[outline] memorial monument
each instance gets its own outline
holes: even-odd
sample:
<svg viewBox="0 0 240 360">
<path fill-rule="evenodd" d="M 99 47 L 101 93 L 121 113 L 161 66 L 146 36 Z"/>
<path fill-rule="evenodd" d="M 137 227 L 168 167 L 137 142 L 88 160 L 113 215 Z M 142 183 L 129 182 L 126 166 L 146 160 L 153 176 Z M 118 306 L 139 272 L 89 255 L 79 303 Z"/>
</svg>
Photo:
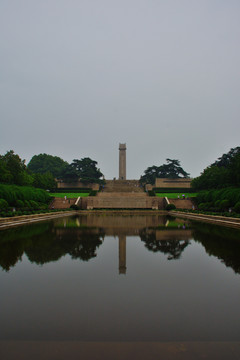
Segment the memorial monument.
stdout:
<svg viewBox="0 0 240 360">
<path fill-rule="evenodd" d="M 126 143 L 124 144 L 119 144 L 119 180 L 126 180 Z"/>
</svg>

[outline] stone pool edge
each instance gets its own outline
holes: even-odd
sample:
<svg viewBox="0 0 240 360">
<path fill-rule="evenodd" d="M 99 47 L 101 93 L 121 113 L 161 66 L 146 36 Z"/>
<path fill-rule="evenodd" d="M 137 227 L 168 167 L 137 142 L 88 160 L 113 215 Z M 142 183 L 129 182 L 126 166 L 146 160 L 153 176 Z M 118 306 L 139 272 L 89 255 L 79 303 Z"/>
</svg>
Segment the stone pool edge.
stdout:
<svg viewBox="0 0 240 360">
<path fill-rule="evenodd" d="M 4 218 L 0 218 L 0 230 L 9 228 L 33 223 L 43 221 L 50 220 L 56 218 L 70 216 L 74 215 L 91 214 L 112 214 L 121 215 L 125 214 L 134 215 L 162 215 L 167 214 L 171 216 L 175 216 L 189 219 L 198 221 L 207 222 L 223 226 L 231 227 L 236 228 L 240 228 L 240 218 L 228 218 L 221 216 L 188 213 L 176 211 L 152 210 L 74 210 L 72 211 L 62 211 L 51 213 L 28 215 L 18 216 L 14 217 Z"/>
<path fill-rule="evenodd" d="M 189 213 L 185 213 L 177 211 L 172 211 L 167 213 L 170 214 L 168 215 L 180 217 L 203 222 L 207 222 L 223 226 L 231 227 L 236 228 L 240 228 L 240 220 L 239 218 L 227 217 L 213 215 L 197 214 Z"/>
</svg>

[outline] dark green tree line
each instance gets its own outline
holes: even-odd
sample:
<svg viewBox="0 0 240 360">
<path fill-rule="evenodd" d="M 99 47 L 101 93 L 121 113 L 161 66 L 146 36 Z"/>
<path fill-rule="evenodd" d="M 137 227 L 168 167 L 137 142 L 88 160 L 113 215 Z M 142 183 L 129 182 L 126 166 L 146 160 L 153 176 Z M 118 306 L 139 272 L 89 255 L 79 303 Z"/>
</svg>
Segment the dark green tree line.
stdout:
<svg viewBox="0 0 240 360">
<path fill-rule="evenodd" d="M 42 174 L 49 173 L 50 173 L 56 178 L 60 177 L 65 169 L 69 164 L 65 161 L 59 157 L 50 155 L 45 153 L 44 154 L 34 155 L 30 161 L 27 166 L 29 170 L 30 170 L 34 173 Z"/>
<path fill-rule="evenodd" d="M 85 184 L 94 183 L 99 183 L 99 184 L 103 183 L 103 175 L 99 168 L 97 168 L 97 162 L 88 157 L 86 158 L 78 159 L 74 159 L 72 163 L 66 167 L 63 173 L 62 172 L 62 177 L 65 181 L 70 182 L 79 180 L 83 183 Z"/>
<path fill-rule="evenodd" d="M 205 169 L 198 178 L 193 179 L 192 183 L 192 187 L 201 190 L 217 189 L 229 187 L 240 187 L 240 147 L 236 147 L 231 149 L 227 154 L 224 154 L 219 158 L 212 164 Z"/>
<path fill-rule="evenodd" d="M 149 167 L 144 171 L 144 175 L 141 176 L 140 181 L 141 184 L 152 184 L 152 186 L 155 182 L 156 178 L 169 178 L 173 179 L 184 178 L 188 178 L 190 174 L 186 172 L 180 165 L 180 161 L 175 159 L 166 159 L 167 163 L 160 166 L 153 166 Z"/>
<path fill-rule="evenodd" d="M 51 172 L 42 173 L 42 174 L 32 172 L 25 164 L 25 160 L 22 160 L 19 155 L 15 154 L 13 150 L 9 150 L 5 155 L 0 155 L 0 183 L 5 184 L 25 186 L 32 186 L 44 189 L 51 189 L 56 187 L 56 183 L 54 177 Z"/>
</svg>

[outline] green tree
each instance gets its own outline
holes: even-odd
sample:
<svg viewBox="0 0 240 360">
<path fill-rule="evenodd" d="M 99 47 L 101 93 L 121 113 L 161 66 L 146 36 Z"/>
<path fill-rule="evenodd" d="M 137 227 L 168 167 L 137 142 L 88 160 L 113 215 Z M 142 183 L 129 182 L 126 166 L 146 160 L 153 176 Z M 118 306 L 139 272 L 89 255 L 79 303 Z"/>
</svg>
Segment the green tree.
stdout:
<svg viewBox="0 0 240 360">
<path fill-rule="evenodd" d="M 82 182 L 86 184 L 91 183 L 103 183 L 103 179 L 100 179 L 104 176 L 103 175 L 98 167 L 97 169 L 97 162 L 88 157 L 86 158 L 82 158 L 81 160 L 75 159 L 73 161 L 71 165 L 75 172 L 79 177 L 81 181 Z"/>
<path fill-rule="evenodd" d="M 170 158 L 166 159 L 167 163 L 160 166 L 155 166 L 149 167 L 144 171 L 144 175 L 142 175 L 140 179 L 140 183 L 145 184 L 152 184 L 152 186 L 155 182 L 156 178 L 170 178 L 174 179 L 183 178 L 188 178 L 189 174 L 180 166 L 180 161 L 175 159 L 168 159 Z"/>
<path fill-rule="evenodd" d="M 240 147 L 236 147 L 231 149 L 227 154 L 224 154 L 219 158 L 212 164 L 205 169 L 204 170 L 199 177 L 195 178 L 192 182 L 192 186 L 196 189 L 200 189 L 204 190 L 222 188 L 233 186 L 237 187 L 240 186 Z"/>
<path fill-rule="evenodd" d="M 8 170 L 7 165 L 3 158 L 3 156 L 0 156 L 0 183 L 12 183 L 13 181 L 13 177 L 10 171 Z"/>
<path fill-rule="evenodd" d="M 20 155 L 15 154 L 13 150 L 9 150 L 6 154 L 2 156 L 1 154 L 0 159 L 0 170 L 2 170 L 2 172 L 0 176 L 0 181 L 4 183 L 14 184 L 21 185 L 31 185 L 33 180 L 31 176 L 28 172 L 25 164 L 25 160 L 20 160 L 22 159 L 18 156 Z"/>
<path fill-rule="evenodd" d="M 51 172 L 46 172 L 48 173 L 42 174 L 37 173 L 33 174 L 34 181 L 33 182 L 33 186 L 39 188 L 48 190 L 51 189 L 55 189 L 57 185 L 57 184 L 54 177 Z"/>
<path fill-rule="evenodd" d="M 79 179 L 79 175 L 74 166 L 72 165 L 74 164 L 70 164 L 66 166 L 62 172 L 62 176 L 61 174 L 62 179 L 66 182 L 77 182 Z"/>
<path fill-rule="evenodd" d="M 45 154 L 34 155 L 30 161 L 27 166 L 29 170 L 30 170 L 35 173 L 45 174 L 46 173 L 51 172 L 53 176 L 57 178 L 61 176 L 68 163 L 59 157 L 50 155 L 43 153 Z"/>
</svg>

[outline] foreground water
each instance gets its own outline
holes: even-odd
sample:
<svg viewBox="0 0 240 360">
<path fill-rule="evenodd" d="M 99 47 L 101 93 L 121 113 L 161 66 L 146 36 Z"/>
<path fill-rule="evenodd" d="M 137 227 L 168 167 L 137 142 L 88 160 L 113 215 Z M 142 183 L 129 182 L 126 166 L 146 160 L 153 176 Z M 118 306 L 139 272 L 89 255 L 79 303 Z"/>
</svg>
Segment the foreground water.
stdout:
<svg viewBox="0 0 240 360">
<path fill-rule="evenodd" d="M 93 341 L 240 341 L 240 231 L 207 224 L 196 223 L 160 216 L 139 216 L 89 215 L 62 219 L 13 229 L 0 232 L 0 317 L 1 321 L 0 340 L 70 340 Z"/>
</svg>

